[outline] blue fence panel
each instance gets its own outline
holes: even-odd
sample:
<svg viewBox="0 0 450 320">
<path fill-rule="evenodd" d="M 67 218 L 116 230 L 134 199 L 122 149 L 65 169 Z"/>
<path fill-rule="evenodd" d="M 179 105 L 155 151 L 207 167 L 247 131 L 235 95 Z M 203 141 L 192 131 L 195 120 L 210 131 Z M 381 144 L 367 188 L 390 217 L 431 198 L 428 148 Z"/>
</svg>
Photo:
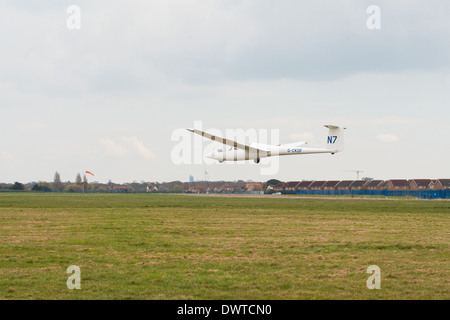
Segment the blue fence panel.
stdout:
<svg viewBox="0 0 450 320">
<path fill-rule="evenodd" d="M 395 197 L 411 197 L 423 199 L 450 199 L 450 190 L 420 190 L 416 191 L 398 190 L 298 190 L 297 193 L 299 195 L 326 195 L 328 196 L 345 195 L 376 196 Z"/>
</svg>

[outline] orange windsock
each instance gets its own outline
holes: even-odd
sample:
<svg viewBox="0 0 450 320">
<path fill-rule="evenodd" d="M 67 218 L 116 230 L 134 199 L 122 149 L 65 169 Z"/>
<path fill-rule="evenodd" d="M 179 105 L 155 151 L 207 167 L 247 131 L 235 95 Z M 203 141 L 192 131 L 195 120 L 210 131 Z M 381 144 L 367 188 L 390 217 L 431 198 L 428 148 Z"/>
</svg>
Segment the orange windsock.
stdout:
<svg viewBox="0 0 450 320">
<path fill-rule="evenodd" d="M 93 176 L 95 175 L 93 173 L 89 171 L 85 171 L 85 173 L 91 174 Z"/>
</svg>

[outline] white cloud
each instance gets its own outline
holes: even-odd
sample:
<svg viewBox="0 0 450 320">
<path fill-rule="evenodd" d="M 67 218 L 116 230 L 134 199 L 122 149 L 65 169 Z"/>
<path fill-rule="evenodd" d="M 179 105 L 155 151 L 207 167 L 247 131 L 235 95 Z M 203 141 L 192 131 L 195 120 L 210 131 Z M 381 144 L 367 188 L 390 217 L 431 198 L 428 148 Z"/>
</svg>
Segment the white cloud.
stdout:
<svg viewBox="0 0 450 320">
<path fill-rule="evenodd" d="M 131 136 L 133 137 L 122 137 L 121 140 L 139 154 L 148 159 L 152 159 L 156 157 L 155 156 L 152 151 L 145 147 L 144 143 L 137 138 L 136 136 Z"/>
<path fill-rule="evenodd" d="M 154 159 L 155 157 L 154 153 L 144 145 L 145 144 L 135 136 L 129 137 L 123 137 L 120 138 L 118 142 L 116 142 L 110 139 L 101 139 L 100 142 L 103 146 L 106 152 L 111 155 L 122 157 L 129 155 L 137 154 L 147 159 Z"/>
<path fill-rule="evenodd" d="M 379 134 L 376 136 L 376 140 L 377 139 L 380 141 L 388 143 L 394 143 L 399 141 L 399 139 L 396 135 L 392 134 Z"/>
<path fill-rule="evenodd" d="M 113 141 L 109 139 L 101 139 L 100 142 L 103 146 L 107 153 L 112 155 L 119 156 L 125 156 L 127 153 L 126 149 L 121 145 L 116 143 Z"/>
</svg>

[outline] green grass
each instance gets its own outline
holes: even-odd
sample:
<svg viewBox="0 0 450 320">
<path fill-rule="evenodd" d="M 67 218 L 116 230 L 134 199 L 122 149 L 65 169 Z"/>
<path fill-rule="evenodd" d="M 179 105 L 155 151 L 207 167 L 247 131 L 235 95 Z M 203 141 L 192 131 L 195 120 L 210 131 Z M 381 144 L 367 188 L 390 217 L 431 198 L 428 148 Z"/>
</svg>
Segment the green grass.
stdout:
<svg viewBox="0 0 450 320">
<path fill-rule="evenodd" d="M 444 201 L 282 198 L 274 197 L 245 198 L 152 194 L 58 194 L 0 193 L 0 299 L 449 299 L 449 238 L 450 201 Z M 370 290 L 366 288 L 367 267 L 375 264 L 381 268 L 381 290 Z M 69 290 L 66 286 L 68 265 L 78 265 L 81 269 L 81 290 Z"/>
</svg>

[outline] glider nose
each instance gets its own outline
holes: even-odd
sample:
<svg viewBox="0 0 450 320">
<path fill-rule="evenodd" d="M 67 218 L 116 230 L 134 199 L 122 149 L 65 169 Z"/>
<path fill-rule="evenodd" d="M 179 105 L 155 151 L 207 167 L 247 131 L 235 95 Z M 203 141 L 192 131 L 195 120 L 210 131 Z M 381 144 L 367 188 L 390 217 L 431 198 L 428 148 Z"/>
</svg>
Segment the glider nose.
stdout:
<svg viewBox="0 0 450 320">
<path fill-rule="evenodd" d="M 206 157 L 211 159 L 215 159 L 215 151 L 211 151 L 213 152 L 209 152 L 206 156 Z"/>
</svg>

